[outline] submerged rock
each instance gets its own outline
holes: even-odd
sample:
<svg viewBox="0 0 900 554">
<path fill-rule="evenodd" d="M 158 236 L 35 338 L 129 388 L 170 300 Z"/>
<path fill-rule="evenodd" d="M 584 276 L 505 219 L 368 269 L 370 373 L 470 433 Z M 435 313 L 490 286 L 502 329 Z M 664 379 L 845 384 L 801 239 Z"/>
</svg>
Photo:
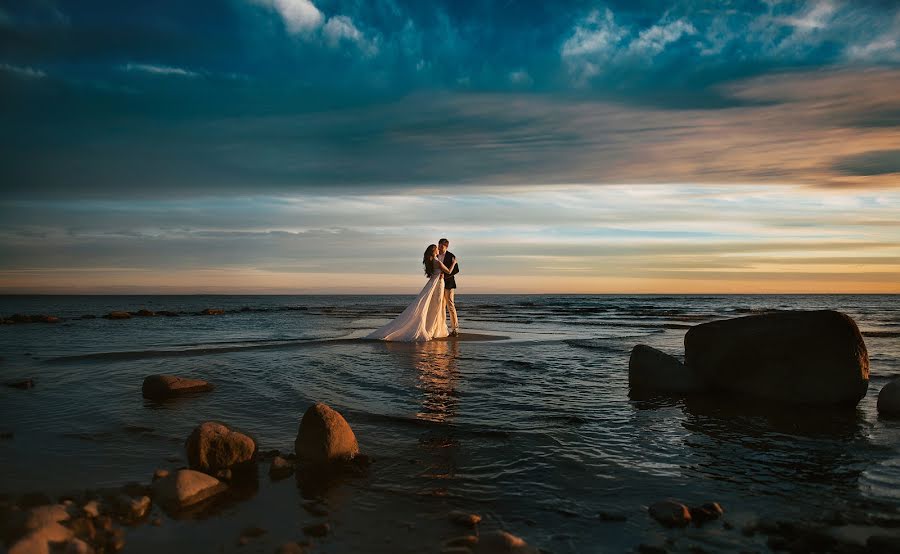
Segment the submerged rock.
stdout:
<svg viewBox="0 0 900 554">
<path fill-rule="evenodd" d="M 716 388 L 763 398 L 798 404 L 855 406 L 866 393 L 869 380 L 869 362 L 866 347 L 856 324 L 850 317 L 835 311 L 786 311 L 711 322 L 692 327 L 685 336 L 685 363 Z"/>
<path fill-rule="evenodd" d="M 218 309 L 208 308 L 200 312 L 200 315 L 222 315 L 226 312 L 222 309 Z"/>
<path fill-rule="evenodd" d="M 214 388 L 212 384 L 206 381 L 195 379 L 191 379 L 170 375 L 150 375 L 145 378 L 142 385 L 142 394 L 144 398 L 155 400 L 161 400 L 179 395 L 190 394 L 209 391 Z"/>
<path fill-rule="evenodd" d="M 133 314 L 135 315 L 143 317 L 151 317 L 156 316 L 156 313 L 150 310 L 142 309 Z"/>
<path fill-rule="evenodd" d="M 280 456 L 276 456 L 272 461 L 269 470 L 270 477 L 275 480 L 288 477 L 294 472 L 294 464 L 290 461 Z"/>
<path fill-rule="evenodd" d="M 720 504 L 716 502 L 713 502 L 690 508 L 691 520 L 695 525 L 699 526 L 706 522 L 718 519 L 723 515 L 724 511 Z"/>
<path fill-rule="evenodd" d="M 482 519 L 480 515 L 460 510 L 452 510 L 448 515 L 450 521 L 458 525 L 473 528 L 479 523 L 480 523 Z"/>
<path fill-rule="evenodd" d="M 884 386 L 879 393 L 877 403 L 877 409 L 880 414 L 892 416 L 900 416 L 900 378 L 895 378 Z"/>
<path fill-rule="evenodd" d="M 228 487 L 215 478 L 204 473 L 192 470 L 182 469 L 167 477 L 160 479 L 153 484 L 154 499 L 159 503 L 171 509 L 180 509 L 195 504 L 212 497 L 224 491 Z"/>
<path fill-rule="evenodd" d="M 691 522 L 691 513 L 686 505 L 671 500 L 657 502 L 649 507 L 649 513 L 651 517 L 663 525 L 669 527 L 683 527 L 687 525 Z"/>
<path fill-rule="evenodd" d="M 304 463 L 318 465 L 352 460 L 359 452 L 357 440 L 351 428 L 344 418 L 339 413 L 323 403 L 317 403 L 306 411 L 301 421 L 295 443 L 295 450 L 298 460 Z"/>
<path fill-rule="evenodd" d="M 7 387 L 21 389 L 29 389 L 34 387 L 34 382 L 32 378 L 24 378 L 20 379 L 16 379 L 7 381 L 4 383 Z"/>
<path fill-rule="evenodd" d="M 208 473 L 213 474 L 221 470 L 227 470 L 255 462 L 257 451 L 257 446 L 255 440 L 240 432 L 232 430 L 225 425 L 217 422 L 205 422 L 195 428 L 188 438 L 185 445 L 190 467 Z"/>
<path fill-rule="evenodd" d="M 114 320 L 130 319 L 132 315 L 128 312 L 124 311 L 113 311 L 103 316 L 105 319 Z"/>
<path fill-rule="evenodd" d="M 677 358 L 647 345 L 640 344 L 633 347 L 629 360 L 629 386 L 633 389 L 638 389 L 666 393 L 682 394 L 702 391 L 705 387 L 705 383 L 697 372 L 681 363 Z"/>
<path fill-rule="evenodd" d="M 480 535 L 478 542 L 472 549 L 474 554 L 536 554 L 540 551 L 537 548 L 529 546 L 525 540 L 508 532 L 500 530 L 485 532 Z"/>
</svg>

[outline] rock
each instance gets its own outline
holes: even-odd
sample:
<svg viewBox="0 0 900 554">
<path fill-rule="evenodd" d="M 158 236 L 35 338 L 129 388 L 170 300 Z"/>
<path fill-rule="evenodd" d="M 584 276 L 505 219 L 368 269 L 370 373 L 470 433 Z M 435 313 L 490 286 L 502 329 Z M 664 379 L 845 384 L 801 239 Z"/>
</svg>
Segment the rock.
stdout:
<svg viewBox="0 0 900 554">
<path fill-rule="evenodd" d="M 34 382 L 32 378 L 24 378 L 20 379 L 16 379 L 7 381 L 4 384 L 8 387 L 20 389 L 29 389 L 34 387 Z"/>
<path fill-rule="evenodd" d="M 134 498 L 123 494 L 116 497 L 115 505 L 120 516 L 127 520 L 140 520 L 149 512 L 151 505 L 151 499 L 147 496 L 142 496 L 139 498 Z"/>
<path fill-rule="evenodd" d="M 855 406 L 866 393 L 869 380 L 869 361 L 865 344 L 856 324 L 850 317 L 835 311 L 786 311 L 704 323 L 691 328 L 685 336 L 685 365 L 696 371 L 711 385 L 718 389 L 795 404 Z"/>
<path fill-rule="evenodd" d="M 282 479 L 288 477 L 293 473 L 294 469 L 293 463 L 280 456 L 276 456 L 272 461 L 269 470 L 269 474 L 272 479 Z"/>
<path fill-rule="evenodd" d="M 30 509 L 26 514 L 24 528 L 28 530 L 34 530 L 51 524 L 69 520 L 71 516 L 66 506 L 60 504 L 39 506 Z"/>
<path fill-rule="evenodd" d="M 123 311 L 114 311 L 102 316 L 106 319 L 113 320 L 131 319 L 131 314 L 127 312 Z"/>
<path fill-rule="evenodd" d="M 521 538 L 505 531 L 496 530 L 480 534 L 478 543 L 473 549 L 474 554 L 536 554 L 539 552 L 537 548 L 531 547 Z"/>
<path fill-rule="evenodd" d="M 250 437 L 237 431 L 232 430 L 223 424 L 215 422 L 205 422 L 194 429 L 186 442 L 186 450 L 190 468 L 213 474 L 220 470 L 234 468 L 252 463 L 256 461 L 257 447 L 256 442 Z"/>
<path fill-rule="evenodd" d="M 629 360 L 629 388 L 666 393 L 682 394 L 700 392 L 706 388 L 705 384 L 702 379 L 697 373 L 680 362 L 677 358 L 647 345 L 640 344 L 633 347 Z"/>
<path fill-rule="evenodd" d="M 142 389 L 142 394 L 144 398 L 155 400 L 160 400 L 186 394 L 190 394 L 209 391 L 213 389 L 213 385 L 205 381 L 197 379 L 191 379 L 170 375 L 151 375 L 144 378 Z"/>
<path fill-rule="evenodd" d="M 154 498 L 159 503 L 170 508 L 177 509 L 187 507 L 212 497 L 224 491 L 227 487 L 218 480 L 204 473 L 192 470 L 182 469 L 167 477 L 156 481 L 153 485 Z"/>
<path fill-rule="evenodd" d="M 276 550 L 274 554 L 306 554 L 307 550 L 306 546 L 300 544 L 296 542 L 289 542 L 280 545 Z"/>
<path fill-rule="evenodd" d="M 724 512 L 723 508 L 718 503 L 713 502 L 690 508 L 691 521 L 695 524 L 699 526 L 706 522 L 720 518 Z"/>
<path fill-rule="evenodd" d="M 69 541 L 73 536 L 73 532 L 68 528 L 58 523 L 50 523 L 32 531 L 27 534 L 10 547 L 7 554 L 49 554 L 53 545 Z"/>
<path fill-rule="evenodd" d="M 317 465 L 351 460 L 359 453 L 359 449 L 356 438 L 351 428 L 344 418 L 339 413 L 323 403 L 317 403 L 306 411 L 301 421 L 295 443 L 295 451 L 298 459 L 302 462 Z"/>
<path fill-rule="evenodd" d="M 686 505 L 670 500 L 655 503 L 649 507 L 649 512 L 650 516 L 663 525 L 669 527 L 683 527 L 687 525 L 691 522 L 691 513 Z"/>
<path fill-rule="evenodd" d="M 226 312 L 222 309 L 218 309 L 208 308 L 200 312 L 201 315 L 222 315 Z"/>
<path fill-rule="evenodd" d="M 170 472 L 168 470 L 164 469 L 157 469 L 154 473 L 152 480 L 153 481 L 155 481 L 169 476 Z"/>
<path fill-rule="evenodd" d="M 156 315 L 156 313 L 152 311 L 144 309 L 137 311 L 135 315 L 143 317 L 152 317 Z"/>
<path fill-rule="evenodd" d="M 883 415 L 892 416 L 900 416 L 900 378 L 894 378 L 882 388 L 878 395 L 877 406 L 878 412 Z"/>
<path fill-rule="evenodd" d="M 315 537 L 323 537 L 327 535 L 330 531 L 330 525 L 327 523 L 317 523 L 319 524 L 314 524 L 303 527 L 303 533 L 310 536 Z"/>
<path fill-rule="evenodd" d="M 100 503 L 96 500 L 91 500 L 85 504 L 82 508 L 83 512 L 88 516 L 92 518 L 97 518 L 100 514 Z"/>
<path fill-rule="evenodd" d="M 452 510 L 448 515 L 450 521 L 458 525 L 474 528 L 482 519 L 480 515 L 459 510 Z"/>
</svg>

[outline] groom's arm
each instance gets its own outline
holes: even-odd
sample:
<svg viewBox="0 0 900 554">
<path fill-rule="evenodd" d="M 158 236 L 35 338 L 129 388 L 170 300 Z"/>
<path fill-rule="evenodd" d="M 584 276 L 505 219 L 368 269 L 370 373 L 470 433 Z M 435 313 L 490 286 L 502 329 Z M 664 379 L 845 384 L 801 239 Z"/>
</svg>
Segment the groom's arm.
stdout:
<svg viewBox="0 0 900 554">
<path fill-rule="evenodd" d="M 451 276 L 455 275 L 460 272 L 459 265 L 455 256 L 454 254 L 451 264 L 452 264 L 452 269 L 450 274 Z"/>
</svg>

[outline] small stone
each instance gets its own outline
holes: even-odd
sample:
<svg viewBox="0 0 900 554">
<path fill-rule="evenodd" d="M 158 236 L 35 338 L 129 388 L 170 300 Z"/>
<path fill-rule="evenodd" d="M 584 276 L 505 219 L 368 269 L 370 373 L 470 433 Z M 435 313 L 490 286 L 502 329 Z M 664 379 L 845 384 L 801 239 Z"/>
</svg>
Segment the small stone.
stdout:
<svg viewBox="0 0 900 554">
<path fill-rule="evenodd" d="M 224 309 L 220 309 L 208 308 L 200 312 L 201 315 L 221 315 L 225 313 Z"/>
<path fill-rule="evenodd" d="M 456 524 L 472 528 L 476 526 L 482 519 L 480 515 L 459 510 L 453 510 L 448 515 L 450 521 Z"/>
<path fill-rule="evenodd" d="M 76 537 L 83 539 L 92 543 L 96 537 L 96 528 L 93 522 L 93 519 L 86 517 L 80 517 L 70 521 L 69 525 Z"/>
<path fill-rule="evenodd" d="M 153 484 L 153 489 L 156 500 L 160 503 L 173 508 L 181 508 L 198 503 L 220 493 L 226 489 L 226 485 L 213 477 L 200 472 L 184 469 L 176 472 L 172 475 L 157 481 Z"/>
<path fill-rule="evenodd" d="M 270 477 L 275 480 L 288 477 L 294 472 L 294 464 L 291 462 L 280 456 L 276 456 L 272 461 L 269 470 Z"/>
<path fill-rule="evenodd" d="M 686 505 L 670 500 L 655 503 L 649 507 L 649 513 L 651 517 L 663 525 L 669 527 L 683 527 L 689 524 L 691 520 L 691 513 Z"/>
<path fill-rule="evenodd" d="M 323 537 L 327 535 L 330 531 L 330 525 L 327 523 L 317 523 L 319 524 L 314 524 L 303 527 L 303 533 L 310 536 L 317 537 Z"/>
<path fill-rule="evenodd" d="M 895 378 L 886 384 L 881 390 L 878 395 L 877 404 L 877 409 L 879 414 L 887 416 L 900 416 L 900 378 Z"/>
<path fill-rule="evenodd" d="M 144 517 L 149 512 L 151 505 L 151 499 L 147 496 L 143 496 L 136 499 L 131 499 L 128 508 L 130 510 L 129 514 L 133 519 L 138 520 Z"/>
<path fill-rule="evenodd" d="M 169 470 L 163 469 L 157 469 L 154 473 L 152 480 L 155 481 L 169 476 L 170 474 Z"/>
<path fill-rule="evenodd" d="M 92 518 L 97 518 L 100 514 L 100 503 L 96 500 L 92 500 L 83 505 L 82 509 L 86 515 Z"/>
</svg>

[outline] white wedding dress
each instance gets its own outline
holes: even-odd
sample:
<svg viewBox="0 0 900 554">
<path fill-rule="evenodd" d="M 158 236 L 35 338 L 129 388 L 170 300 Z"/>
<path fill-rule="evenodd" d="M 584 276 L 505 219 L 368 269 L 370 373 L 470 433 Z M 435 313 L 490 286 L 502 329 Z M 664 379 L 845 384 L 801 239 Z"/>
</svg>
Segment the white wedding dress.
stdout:
<svg viewBox="0 0 900 554">
<path fill-rule="evenodd" d="M 432 275 L 425 286 L 414 301 L 395 319 L 372 332 L 365 338 L 389 341 L 412 342 L 428 341 L 434 338 L 448 337 L 449 333 L 446 321 L 444 294 L 444 281 L 439 267 Z"/>
</svg>

